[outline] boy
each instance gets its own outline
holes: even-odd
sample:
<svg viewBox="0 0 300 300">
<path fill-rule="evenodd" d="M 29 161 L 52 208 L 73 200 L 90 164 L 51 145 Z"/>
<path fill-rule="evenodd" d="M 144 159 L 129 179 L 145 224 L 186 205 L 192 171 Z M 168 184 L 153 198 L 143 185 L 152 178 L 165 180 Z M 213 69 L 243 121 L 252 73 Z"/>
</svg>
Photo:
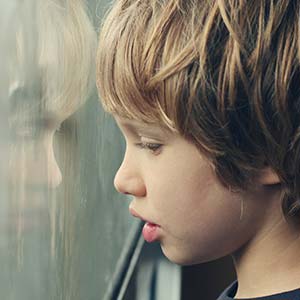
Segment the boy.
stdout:
<svg viewBox="0 0 300 300">
<path fill-rule="evenodd" d="M 181 264 L 191 264 L 205 262 L 231 254 L 238 278 L 218 299 L 239 299 L 261 297 L 265 299 L 300 299 L 300 230 L 300 142 L 300 28 L 299 21 L 300 1 L 190 0 L 118 0 L 114 4 L 103 25 L 97 59 L 97 84 L 104 108 L 114 116 L 126 140 L 127 147 L 123 162 L 114 179 L 117 191 L 134 196 L 129 208 L 132 215 L 145 221 L 143 235 L 148 242 L 158 240 L 164 253 L 171 261 Z"/>
</svg>

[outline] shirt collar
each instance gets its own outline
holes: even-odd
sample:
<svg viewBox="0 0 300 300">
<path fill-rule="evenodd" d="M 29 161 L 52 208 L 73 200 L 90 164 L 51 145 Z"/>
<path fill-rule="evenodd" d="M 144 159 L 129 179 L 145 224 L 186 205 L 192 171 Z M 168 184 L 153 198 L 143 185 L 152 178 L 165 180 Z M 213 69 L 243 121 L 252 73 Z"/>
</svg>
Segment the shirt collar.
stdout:
<svg viewBox="0 0 300 300">
<path fill-rule="evenodd" d="M 238 283 L 237 280 L 236 280 L 227 287 L 217 299 L 218 300 L 232 300 L 234 297 L 236 293 L 238 287 Z"/>
</svg>

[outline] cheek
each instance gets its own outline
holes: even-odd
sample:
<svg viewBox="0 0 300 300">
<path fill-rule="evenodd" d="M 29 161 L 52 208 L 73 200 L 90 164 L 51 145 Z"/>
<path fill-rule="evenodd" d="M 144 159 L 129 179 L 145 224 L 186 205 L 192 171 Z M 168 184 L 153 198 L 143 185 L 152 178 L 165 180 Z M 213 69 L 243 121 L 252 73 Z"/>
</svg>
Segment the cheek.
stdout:
<svg viewBox="0 0 300 300">
<path fill-rule="evenodd" d="M 155 170 L 155 174 L 161 175 L 149 177 L 147 182 L 148 190 L 149 207 L 151 211 L 150 215 L 156 216 L 156 220 L 162 227 L 162 236 L 161 243 L 162 249 L 165 254 L 170 260 L 180 264 L 187 264 L 198 263 L 213 260 L 231 253 L 238 248 L 250 238 L 254 231 L 253 224 L 253 207 L 249 209 L 248 216 L 244 214 L 241 220 L 242 200 L 244 196 L 238 193 L 234 193 L 223 187 L 215 177 L 212 170 L 209 165 L 197 161 L 184 165 L 177 162 L 163 170 Z M 243 199 L 243 203 L 247 202 Z"/>
<path fill-rule="evenodd" d="M 206 203 L 209 204 L 212 200 L 212 198 L 216 197 L 215 192 L 218 193 L 217 188 L 215 185 L 215 179 L 210 168 L 200 162 L 196 162 L 195 164 L 185 165 L 174 164 L 156 172 L 155 174 L 160 174 L 160 176 L 153 176 L 149 178 L 148 185 L 152 189 L 148 189 L 150 202 L 154 211 L 163 213 L 168 212 L 168 218 L 178 218 L 179 216 L 183 216 L 197 214 L 198 210 L 203 210 L 203 208 L 207 208 Z M 195 168 L 198 164 L 201 167 Z"/>
<path fill-rule="evenodd" d="M 221 188 L 215 184 L 209 184 L 204 186 L 199 186 L 193 189 L 191 193 L 187 189 L 178 190 L 174 197 L 173 208 L 169 204 L 168 211 L 165 211 L 165 222 L 166 234 L 162 242 L 162 248 L 166 256 L 171 260 L 180 264 L 188 264 L 204 262 L 213 260 L 229 254 L 242 245 L 249 237 L 252 233 L 252 228 L 251 223 L 245 218 L 241 218 L 241 197 Z"/>
</svg>

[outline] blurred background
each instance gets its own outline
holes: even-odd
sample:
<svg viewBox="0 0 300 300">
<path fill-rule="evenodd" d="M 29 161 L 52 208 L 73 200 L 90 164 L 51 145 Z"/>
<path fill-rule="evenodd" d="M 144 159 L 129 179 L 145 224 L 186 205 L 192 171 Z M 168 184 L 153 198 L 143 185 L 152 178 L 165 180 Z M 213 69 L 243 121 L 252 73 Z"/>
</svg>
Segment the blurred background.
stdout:
<svg viewBox="0 0 300 300">
<path fill-rule="evenodd" d="M 114 175 L 122 160 L 125 144 L 117 127 L 111 117 L 101 110 L 95 86 L 95 52 L 97 44 L 97 33 L 102 17 L 109 6 L 109 1 L 101 0 L 82 1 L 78 0 L 0 0 L 0 154 L 0 298 L 8 300 L 93 299 L 161 300 L 172 299 L 214 299 L 235 277 L 230 258 L 226 258 L 212 263 L 182 268 L 169 262 L 163 257 L 157 244 L 147 245 L 140 236 L 141 224 L 128 214 L 129 198 L 116 192 L 113 186 Z"/>
</svg>

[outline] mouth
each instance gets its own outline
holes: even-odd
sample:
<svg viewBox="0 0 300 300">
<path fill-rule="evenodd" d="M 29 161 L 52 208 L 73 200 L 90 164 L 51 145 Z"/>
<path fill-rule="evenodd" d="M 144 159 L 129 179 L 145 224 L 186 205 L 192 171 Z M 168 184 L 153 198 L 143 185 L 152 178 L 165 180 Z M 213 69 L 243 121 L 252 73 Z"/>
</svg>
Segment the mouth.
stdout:
<svg viewBox="0 0 300 300">
<path fill-rule="evenodd" d="M 149 243 L 159 240 L 160 234 L 159 235 L 160 225 L 154 223 L 148 220 L 147 220 L 138 214 L 135 210 L 130 207 L 129 210 L 131 215 L 135 217 L 140 219 L 145 222 L 142 232 L 142 234 L 145 240 Z"/>
<path fill-rule="evenodd" d="M 138 218 L 147 223 L 157 226 L 159 226 L 159 225 L 147 219 L 146 219 L 136 212 L 133 208 L 129 207 L 129 211 L 132 216 L 136 218 Z"/>
</svg>

